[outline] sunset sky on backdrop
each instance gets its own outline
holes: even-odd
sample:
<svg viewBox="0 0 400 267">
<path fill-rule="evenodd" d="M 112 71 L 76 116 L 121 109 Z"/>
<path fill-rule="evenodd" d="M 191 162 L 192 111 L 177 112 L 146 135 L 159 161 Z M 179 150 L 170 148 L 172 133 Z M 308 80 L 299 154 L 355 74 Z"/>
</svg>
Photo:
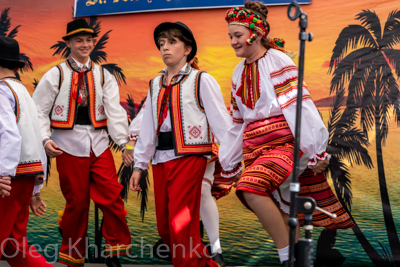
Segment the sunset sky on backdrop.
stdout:
<svg viewBox="0 0 400 267">
<path fill-rule="evenodd" d="M 200 68 L 207 71 L 215 77 L 221 86 L 226 103 L 228 105 L 232 71 L 240 59 L 236 57 L 230 46 L 227 30 L 227 25 L 224 19 L 226 9 L 190 10 L 99 16 L 102 28 L 101 35 L 112 29 L 105 51 L 108 56 L 107 63 L 115 63 L 122 68 L 126 78 L 126 84 L 120 87 L 121 101 L 125 100 L 127 93 L 133 94 L 136 103 L 147 94 L 148 80 L 153 78 L 164 66 L 153 40 L 153 30 L 159 23 L 167 21 L 182 21 L 192 29 L 198 45 L 198 55 Z M 341 30 L 350 24 L 361 24 L 355 20 L 355 15 L 364 9 L 375 10 L 383 25 L 389 13 L 396 8 L 397 1 L 349 0 L 326 1 L 322 0 L 312 0 L 310 5 L 302 5 L 302 10 L 308 14 L 309 22 L 307 31 L 314 33 L 314 40 L 306 44 L 305 80 L 314 100 L 329 96 L 329 88 L 331 77 L 328 73 L 328 65 L 335 42 Z M 60 62 L 59 56 L 52 56 L 54 52 L 50 47 L 60 41 L 66 30 L 66 25 L 72 18 L 73 0 L 56 1 L 52 0 L 39 0 L 35 1 L 19 0 L 2 0 L 0 7 L 2 12 L 6 7 L 10 7 L 11 29 L 21 24 L 16 38 L 20 43 L 21 51 L 30 57 L 35 71 L 22 74 L 22 80 L 31 92 L 33 91 L 32 83 L 34 79 L 40 79 L 43 74 L 54 65 Z M 297 55 L 299 44 L 298 36 L 299 32 L 298 21 L 290 21 L 287 16 L 287 6 L 270 6 L 268 20 L 271 26 L 270 36 L 284 38 L 286 42 L 286 49 Z M 293 59 L 297 65 L 298 56 Z"/>
</svg>

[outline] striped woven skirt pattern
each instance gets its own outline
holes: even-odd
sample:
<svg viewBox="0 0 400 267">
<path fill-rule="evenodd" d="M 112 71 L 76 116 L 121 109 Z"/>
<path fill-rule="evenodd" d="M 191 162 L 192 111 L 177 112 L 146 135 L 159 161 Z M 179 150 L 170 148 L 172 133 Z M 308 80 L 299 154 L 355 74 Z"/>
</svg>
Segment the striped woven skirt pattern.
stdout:
<svg viewBox="0 0 400 267">
<path fill-rule="evenodd" d="M 278 116 L 249 124 L 246 128 L 243 135 L 243 156 L 245 165 L 245 169 L 238 183 L 236 193 L 241 202 L 249 209 L 252 210 L 247 204 L 243 196 L 243 191 L 266 196 L 272 197 L 277 204 L 284 212 L 288 213 L 290 202 L 290 194 L 288 185 L 293 167 L 294 138 L 284 116 Z M 304 172 L 299 176 L 299 180 L 301 187 L 299 195 L 312 197 L 316 200 L 317 206 L 321 208 L 337 215 L 337 219 L 332 219 L 327 215 L 318 211 L 314 211 L 313 218 L 313 225 L 323 227 L 329 230 L 352 228 L 354 224 L 349 215 L 344 209 L 331 189 L 323 173 L 314 176 L 312 169 L 305 168 Z M 304 216 L 299 213 L 299 220 L 301 226 L 304 222 Z"/>
<path fill-rule="evenodd" d="M 285 182 L 291 172 L 293 165 L 294 138 L 288 125 L 283 115 L 252 123 L 247 126 L 243 135 L 243 156 L 245 165 L 245 169 L 238 183 L 236 193 L 239 198 L 246 207 L 250 209 L 243 197 L 243 191 L 270 197 L 272 193 L 279 188 L 279 186 Z"/>
<path fill-rule="evenodd" d="M 329 212 L 337 215 L 337 219 L 332 219 L 327 215 L 319 211 L 315 210 L 313 214 L 313 225 L 323 227 L 329 230 L 346 229 L 353 227 L 354 223 L 337 198 L 331 189 L 327 181 L 324 172 L 315 176 L 314 177 L 313 170 L 306 168 L 304 172 L 299 177 L 299 181 L 301 185 L 299 196 L 308 196 L 314 198 L 317 204 L 317 206 Z M 298 214 L 300 226 L 304 224 L 304 214 Z"/>
</svg>

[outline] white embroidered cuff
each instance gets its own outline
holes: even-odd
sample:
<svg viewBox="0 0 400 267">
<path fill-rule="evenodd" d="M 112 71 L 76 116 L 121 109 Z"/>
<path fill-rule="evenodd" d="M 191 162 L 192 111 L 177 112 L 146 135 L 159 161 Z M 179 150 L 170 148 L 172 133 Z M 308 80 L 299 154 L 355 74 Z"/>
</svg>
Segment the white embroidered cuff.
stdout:
<svg viewBox="0 0 400 267">
<path fill-rule="evenodd" d="M 137 164 L 135 161 L 134 168 L 145 170 L 148 168 L 148 164 L 138 162 Z"/>
<path fill-rule="evenodd" d="M 35 185 L 34 187 L 32 196 L 34 196 L 38 194 L 38 192 L 39 194 L 42 187 L 43 189 L 43 184 L 38 184 L 40 185 Z"/>
<path fill-rule="evenodd" d="M 221 176 L 224 178 L 229 178 L 233 177 L 238 174 L 242 170 L 243 166 L 242 162 L 240 162 L 240 163 L 236 165 L 236 167 L 229 171 L 224 171 L 226 170 L 221 171 Z"/>
<path fill-rule="evenodd" d="M 10 173 L 5 173 L 7 172 L 0 173 L 0 177 L 14 177 L 16 174 L 16 169 L 14 172 Z"/>
<path fill-rule="evenodd" d="M 308 167 L 309 167 L 313 166 L 317 164 L 317 160 L 325 160 L 325 159 L 329 161 L 331 157 L 331 155 L 326 152 L 324 152 L 320 154 L 316 154 L 313 159 L 310 159 L 308 163 Z"/>
<path fill-rule="evenodd" d="M 129 140 L 135 140 L 136 141 L 138 139 L 139 135 L 129 135 Z"/>
</svg>

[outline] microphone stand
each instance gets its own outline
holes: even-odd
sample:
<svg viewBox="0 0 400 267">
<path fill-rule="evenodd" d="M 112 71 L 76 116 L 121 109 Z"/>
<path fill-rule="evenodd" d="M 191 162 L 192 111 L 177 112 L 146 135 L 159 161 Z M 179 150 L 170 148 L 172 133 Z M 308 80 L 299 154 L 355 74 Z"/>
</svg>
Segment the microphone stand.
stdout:
<svg viewBox="0 0 400 267">
<path fill-rule="evenodd" d="M 314 199 L 310 197 L 299 197 L 298 194 L 300 190 L 300 184 L 298 181 L 299 173 L 300 139 L 301 118 L 302 104 L 302 98 L 305 45 L 305 41 L 311 41 L 313 37 L 312 33 L 306 33 L 305 31 L 307 27 L 307 14 L 304 13 L 297 2 L 293 0 L 288 8 L 288 15 L 291 20 L 301 19 L 299 23 L 300 29 L 299 39 L 300 41 L 299 57 L 298 76 L 298 89 L 296 111 L 295 136 L 294 149 L 294 163 L 292 175 L 292 182 L 290 185 L 291 196 L 290 215 L 288 223 L 290 228 L 289 239 L 290 244 L 289 249 L 289 267 L 313 267 L 313 241 L 311 235 L 313 228 L 312 219 L 312 215 L 315 209 L 328 215 L 334 220 L 337 216 L 318 207 L 317 207 Z M 297 213 L 304 213 L 304 222 L 305 238 L 299 238 L 297 245 L 296 243 L 296 228 L 298 225 Z"/>
<path fill-rule="evenodd" d="M 316 206 L 315 200 L 309 197 L 299 197 L 298 194 L 300 190 L 300 183 L 298 182 L 299 170 L 300 138 L 302 100 L 304 63 L 305 41 L 311 41 L 314 35 L 305 32 L 308 23 L 307 18 L 307 14 L 303 13 L 299 5 L 296 1 L 292 1 L 288 8 L 288 18 L 293 21 L 300 17 L 299 27 L 300 26 L 299 40 L 300 40 L 299 58 L 298 75 L 298 89 L 296 109 L 296 114 L 294 150 L 294 163 L 292 175 L 292 182 L 290 185 L 291 196 L 290 215 L 288 223 L 290 228 L 289 239 L 289 267 L 295 267 L 295 256 L 296 258 L 296 266 L 305 267 L 313 267 L 313 241 L 311 237 L 311 232 L 313 228 L 312 221 L 312 214 Z M 305 214 L 305 223 L 304 227 L 305 231 L 305 238 L 299 239 L 295 252 L 296 227 L 298 226 L 298 221 L 297 214 L 300 212 Z"/>
</svg>

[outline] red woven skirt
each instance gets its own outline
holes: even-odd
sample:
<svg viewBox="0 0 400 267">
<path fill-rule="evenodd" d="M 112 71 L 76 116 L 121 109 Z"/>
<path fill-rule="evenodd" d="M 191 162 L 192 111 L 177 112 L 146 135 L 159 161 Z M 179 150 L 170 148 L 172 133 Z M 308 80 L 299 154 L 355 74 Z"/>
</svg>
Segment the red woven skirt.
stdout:
<svg viewBox="0 0 400 267">
<path fill-rule="evenodd" d="M 237 186 L 236 194 L 241 201 L 247 208 L 251 210 L 243 196 L 244 191 L 272 198 L 284 212 L 289 213 L 290 203 L 290 184 L 291 176 L 288 180 L 293 168 L 294 137 L 283 115 L 252 123 L 247 126 L 243 135 L 243 155 L 245 167 Z M 328 229 L 343 229 L 351 227 L 354 225 L 350 217 L 345 211 L 330 188 L 323 173 L 314 177 L 312 169 L 306 168 L 308 160 L 303 157 L 300 161 L 300 168 L 305 171 L 299 178 L 301 189 L 300 195 L 305 195 L 313 197 L 317 202 L 318 206 L 338 215 L 337 219 L 333 219 L 318 211 L 314 212 L 313 220 L 314 226 L 322 226 Z M 299 216 L 300 223 L 303 223 L 303 217 Z"/>
<path fill-rule="evenodd" d="M 270 197 L 272 193 L 278 189 L 286 180 L 292 171 L 293 164 L 294 138 L 284 116 L 279 116 L 260 121 L 258 121 L 248 125 L 245 130 L 243 136 L 243 155 L 245 167 L 237 186 L 236 194 L 245 206 L 250 209 L 243 197 L 243 191 Z"/>
</svg>

